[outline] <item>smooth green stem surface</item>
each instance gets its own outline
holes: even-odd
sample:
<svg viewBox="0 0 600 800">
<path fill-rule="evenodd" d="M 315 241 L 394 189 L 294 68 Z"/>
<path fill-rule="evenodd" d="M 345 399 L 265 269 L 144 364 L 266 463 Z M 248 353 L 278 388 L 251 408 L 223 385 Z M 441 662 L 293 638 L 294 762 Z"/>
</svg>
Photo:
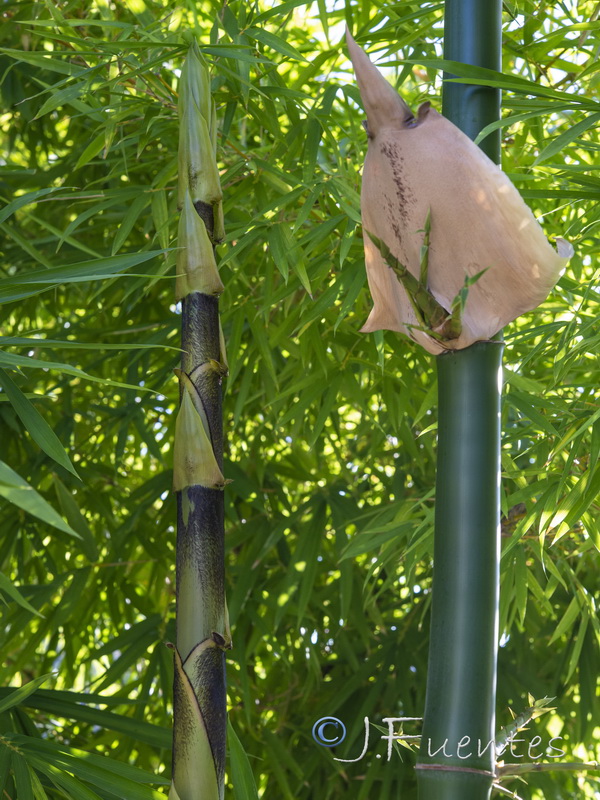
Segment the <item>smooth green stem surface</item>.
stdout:
<svg viewBox="0 0 600 800">
<path fill-rule="evenodd" d="M 501 71 L 501 19 L 502 5 L 501 0 L 446 0 L 444 28 L 444 59 Z M 445 82 L 443 92 L 442 113 L 473 140 L 485 126 L 499 119 L 501 98 L 499 88 Z M 500 130 L 487 136 L 480 144 L 481 149 L 496 163 L 500 163 Z M 443 78 L 454 78 L 455 76 L 445 73 Z"/>
<path fill-rule="evenodd" d="M 480 800 L 489 796 L 495 763 L 494 742 L 496 663 L 498 634 L 500 439 L 500 403 L 502 342 L 479 342 L 466 349 L 450 352 L 437 357 L 439 414 L 434 555 L 434 579 L 427 692 L 419 764 L 425 766 L 418 771 L 421 798 L 440 800 Z"/>
<path fill-rule="evenodd" d="M 494 751 L 499 588 L 500 532 L 500 413 L 502 341 L 479 342 L 466 349 L 437 356 L 439 409 L 433 588 L 429 661 L 423 731 L 417 767 L 420 800 L 489 800 L 496 760 Z M 444 59 L 501 71 L 501 0 L 445 0 Z M 444 83 L 443 114 L 474 140 L 482 129 L 500 117 L 500 93 L 497 89 L 458 83 Z M 500 136 L 498 131 L 482 140 L 481 149 L 497 164 L 500 160 Z"/>
</svg>

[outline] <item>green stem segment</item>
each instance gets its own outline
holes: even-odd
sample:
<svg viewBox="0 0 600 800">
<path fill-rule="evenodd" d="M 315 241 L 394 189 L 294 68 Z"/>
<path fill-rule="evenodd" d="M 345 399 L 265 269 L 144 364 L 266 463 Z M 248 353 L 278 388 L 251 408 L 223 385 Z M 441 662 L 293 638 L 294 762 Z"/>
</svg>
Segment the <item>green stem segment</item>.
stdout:
<svg viewBox="0 0 600 800">
<path fill-rule="evenodd" d="M 489 796 L 495 763 L 494 742 L 496 662 L 498 634 L 499 496 L 500 455 L 500 374 L 503 342 L 479 342 L 464 350 L 452 351 L 437 358 L 439 407 L 433 600 L 426 704 L 418 773 L 421 800 L 480 800 Z"/>
<path fill-rule="evenodd" d="M 500 480 L 500 413 L 502 341 L 479 342 L 466 349 L 448 352 L 437 357 L 439 410 L 433 589 L 429 661 L 424 723 L 417 769 L 420 800 L 489 800 L 495 768 L 495 730 L 496 670 L 498 640 Z M 445 59 L 501 70 L 501 1 L 495 0 L 445 0 Z M 499 118 L 500 102 L 498 89 L 446 83 L 444 89 L 443 114 L 474 139 L 482 128 Z M 500 155 L 499 135 L 491 134 L 482 143 L 482 149 L 498 164 Z"/>
<path fill-rule="evenodd" d="M 444 23 L 444 59 L 479 66 L 498 71 L 502 69 L 501 49 L 502 45 L 501 30 L 502 0 L 446 0 Z M 501 96 L 499 88 L 446 82 L 443 91 L 442 113 L 473 140 L 485 126 L 500 119 Z M 481 149 L 496 163 L 500 163 L 500 131 L 497 130 L 486 137 L 480 144 Z M 453 74 L 445 74 L 443 78 L 454 78 Z"/>
<path fill-rule="evenodd" d="M 178 240 L 176 295 L 182 302 L 182 363 L 179 371 L 181 403 L 176 425 L 174 455 L 174 487 L 177 499 L 177 639 L 175 649 L 173 771 L 169 800 L 222 800 L 224 793 L 227 718 L 226 711 L 225 652 L 231 645 L 224 585 L 224 507 L 222 395 L 221 382 L 227 371 L 218 311 L 218 295 L 223 289 L 214 258 L 214 243 L 222 238 L 221 193 L 215 156 L 216 126 L 209 90 L 208 73 L 198 47 L 194 43 L 188 54 L 179 83 L 181 131 L 179 155 L 181 213 Z"/>
</svg>

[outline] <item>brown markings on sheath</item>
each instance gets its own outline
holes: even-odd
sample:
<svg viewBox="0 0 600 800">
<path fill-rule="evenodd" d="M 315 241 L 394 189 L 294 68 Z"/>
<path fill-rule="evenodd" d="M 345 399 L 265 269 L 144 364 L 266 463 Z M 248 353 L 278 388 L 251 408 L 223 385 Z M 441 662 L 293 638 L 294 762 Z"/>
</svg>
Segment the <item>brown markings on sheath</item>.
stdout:
<svg viewBox="0 0 600 800">
<path fill-rule="evenodd" d="M 398 243 L 402 243 L 402 231 L 398 223 L 396 216 L 396 208 L 390 197 L 386 194 L 384 195 L 385 201 L 385 205 L 387 208 L 387 217 L 394 233 Z"/>
<path fill-rule="evenodd" d="M 394 205 L 390 198 L 386 198 L 387 202 L 388 218 L 399 243 L 402 239 L 402 231 L 397 217 L 398 211 L 403 216 L 406 208 L 410 203 L 414 203 L 414 196 L 411 190 L 407 188 L 403 180 L 403 170 L 402 165 L 405 159 L 399 154 L 397 146 L 391 142 L 383 142 L 380 146 L 381 152 L 386 158 L 391 166 L 392 174 L 398 200 L 398 205 Z"/>
<path fill-rule="evenodd" d="M 393 143 L 387 142 L 383 142 L 380 146 L 382 154 L 387 158 L 392 169 L 393 180 L 396 187 L 396 194 L 400 203 L 400 210 L 403 210 L 412 198 L 412 192 L 406 188 L 403 179 L 402 169 L 403 157 L 399 155 L 397 148 Z"/>
</svg>

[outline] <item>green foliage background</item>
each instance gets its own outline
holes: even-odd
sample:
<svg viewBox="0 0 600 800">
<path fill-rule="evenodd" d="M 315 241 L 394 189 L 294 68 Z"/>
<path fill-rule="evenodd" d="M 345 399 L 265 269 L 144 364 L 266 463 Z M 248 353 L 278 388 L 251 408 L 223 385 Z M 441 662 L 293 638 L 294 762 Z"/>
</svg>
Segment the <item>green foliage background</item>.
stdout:
<svg viewBox="0 0 600 800">
<path fill-rule="evenodd" d="M 0 702 L 0 786 L 6 798 L 162 798 L 169 777 L 172 656 L 164 643 L 174 639 L 174 498 L 170 489 L 179 327 L 173 292 L 177 164 L 177 75 L 192 32 L 210 62 L 221 127 L 219 152 L 228 236 L 219 253 L 225 291 L 221 304 L 230 368 L 225 401 L 228 601 L 234 642 L 228 669 L 231 723 L 249 758 L 230 734 L 232 797 L 254 798 L 249 763 L 261 798 L 415 798 L 413 752 L 401 747 L 387 763 L 383 718 L 423 714 L 430 595 L 436 427 L 435 371 L 432 359 L 396 334 L 358 334 L 370 306 L 363 263 L 359 192 L 366 143 L 359 98 L 342 41 L 345 22 L 413 105 L 427 98 L 440 108 L 443 2 L 193 2 L 45 0 L 2 3 L 0 41 L 2 159 L 0 163 L 0 300 L 3 320 L 0 356 L 0 593 L 5 603 L 1 635 Z M 597 613 L 600 467 L 598 236 L 599 6 L 591 0 L 504 2 L 504 76 L 491 76 L 503 89 L 503 165 L 549 233 L 572 240 L 577 253 L 544 306 L 508 327 L 506 334 L 503 464 L 503 549 L 497 725 L 506 725 L 535 698 L 554 697 L 554 709 L 530 724 L 520 756 L 536 734 L 566 751 L 562 762 L 597 758 L 600 712 L 597 690 L 600 630 Z M 599 785 L 593 773 L 556 772 L 506 784 L 525 798 L 594 797 Z M 334 750 L 317 746 L 310 733 L 316 719 L 338 716 L 348 727 L 347 741 Z M 363 747 L 365 715 L 372 721 L 370 745 L 364 759 L 351 764 Z"/>
</svg>

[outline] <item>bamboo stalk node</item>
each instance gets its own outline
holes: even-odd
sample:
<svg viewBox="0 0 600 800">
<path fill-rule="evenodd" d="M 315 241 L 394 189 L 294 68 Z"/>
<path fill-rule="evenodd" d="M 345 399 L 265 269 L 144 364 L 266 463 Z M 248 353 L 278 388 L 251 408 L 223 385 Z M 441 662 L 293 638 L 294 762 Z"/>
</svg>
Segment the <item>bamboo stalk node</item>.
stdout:
<svg viewBox="0 0 600 800">
<path fill-rule="evenodd" d="M 475 774 L 495 778 L 496 774 L 492 771 L 474 768 L 441 764 L 420 764 L 416 763 L 415 768 L 419 770 L 425 770 L 443 772 L 453 772 Z"/>
<path fill-rule="evenodd" d="M 228 650 L 233 648 L 233 644 L 230 636 L 228 637 L 224 636 L 216 631 L 213 631 L 211 635 L 216 646 L 223 650 Z"/>
<path fill-rule="evenodd" d="M 228 366 L 225 364 L 220 362 L 213 359 L 209 359 L 208 363 L 212 371 L 214 372 L 221 378 L 227 377 L 229 374 Z"/>
</svg>

